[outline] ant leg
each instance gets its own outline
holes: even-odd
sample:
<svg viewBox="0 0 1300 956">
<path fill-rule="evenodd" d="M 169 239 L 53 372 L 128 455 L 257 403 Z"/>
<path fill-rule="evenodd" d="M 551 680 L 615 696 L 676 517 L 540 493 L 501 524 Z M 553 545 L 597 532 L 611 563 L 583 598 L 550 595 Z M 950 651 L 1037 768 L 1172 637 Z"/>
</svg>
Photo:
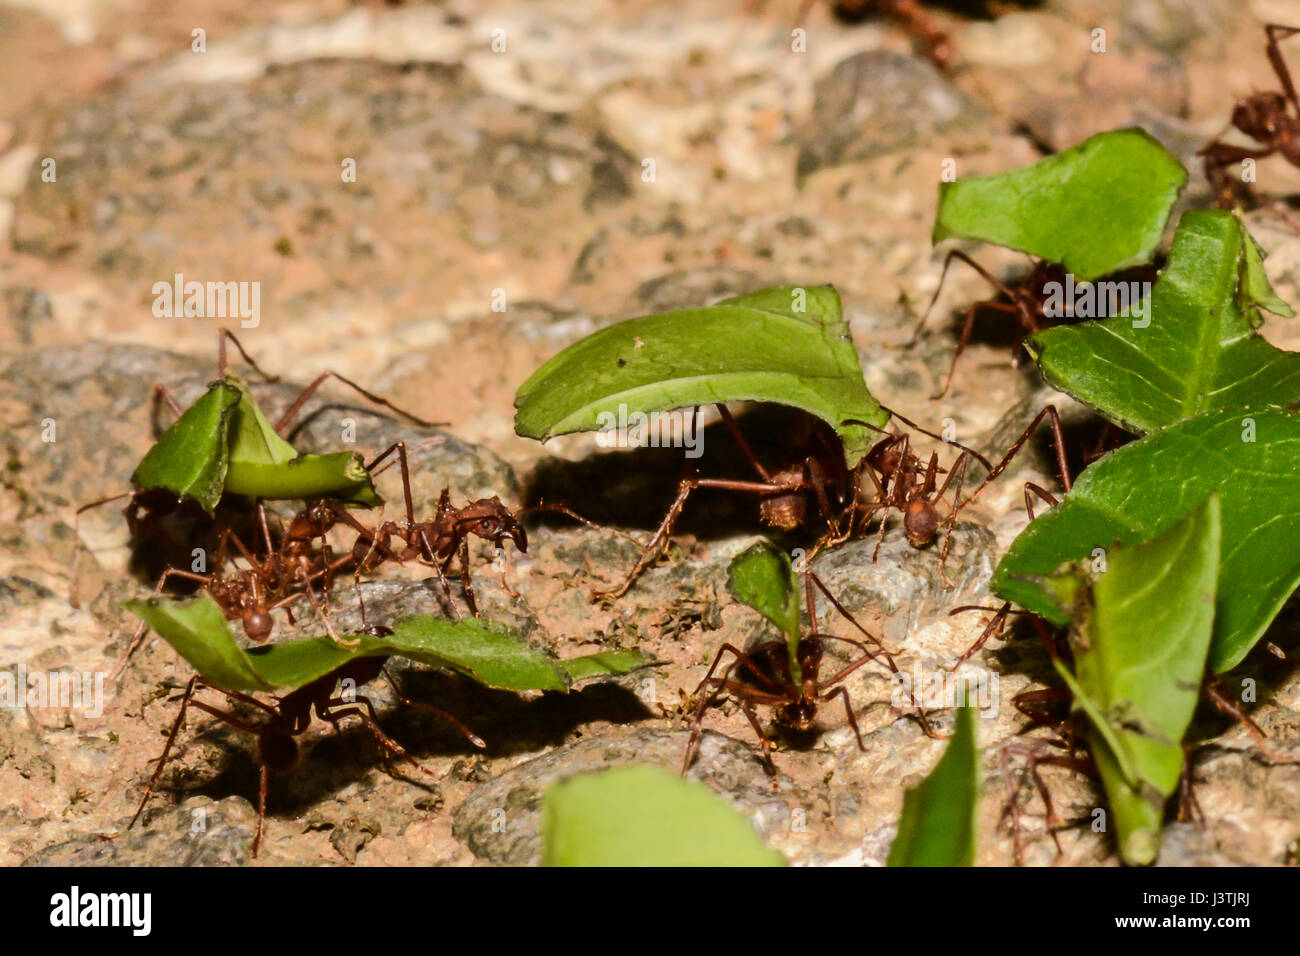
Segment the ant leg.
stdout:
<svg viewBox="0 0 1300 956">
<path fill-rule="evenodd" d="M 76 589 L 78 580 L 80 555 L 83 548 L 79 532 L 79 523 L 82 513 L 109 503 L 132 497 L 134 492 L 128 491 L 119 494 L 102 498 L 78 507 L 75 511 L 73 528 L 74 538 L 74 554 L 70 573 L 71 585 L 70 603 L 78 607 Z"/>
<path fill-rule="evenodd" d="M 384 398 L 369 391 L 353 381 L 334 371 L 326 371 L 318 376 L 314 381 L 305 388 L 281 417 L 274 427 L 277 434 L 283 436 L 288 426 L 297 416 L 305 404 L 326 380 L 332 377 L 350 387 L 370 401 L 386 408 L 422 427 L 431 427 L 449 424 L 430 422 L 400 408 Z"/>
<path fill-rule="evenodd" d="M 1277 757 L 1267 743 L 1268 736 L 1253 719 L 1243 706 L 1228 693 L 1217 675 L 1211 675 L 1205 680 L 1203 688 L 1205 694 L 1218 710 L 1245 726 L 1263 751 L 1271 757 Z"/>
<path fill-rule="evenodd" d="M 1035 519 L 1033 500 L 1032 496 L 1036 495 L 1050 507 L 1056 507 L 1059 503 L 1058 499 L 1036 484 L 1028 481 L 1024 487 L 1024 496 L 1027 513 L 1031 522 Z"/>
<path fill-rule="evenodd" d="M 1179 778 L 1177 820 L 1187 822 L 1193 822 L 1203 828 L 1206 822 L 1204 813 L 1195 794 L 1194 781 L 1194 769 L 1192 761 L 1194 748 L 1191 744 L 1184 742 L 1184 766 Z"/>
<path fill-rule="evenodd" d="M 920 335 L 929 316 L 936 304 L 945 282 L 947 273 L 953 260 L 957 259 L 971 267 L 1004 295 L 1011 297 L 1011 291 L 1001 283 L 995 277 L 962 251 L 954 249 L 949 251 L 945 257 L 941 272 L 940 280 L 929 304 L 922 316 L 911 337 L 902 347 L 907 348 L 913 347 L 919 339 Z"/>
<path fill-rule="evenodd" d="M 376 466 L 395 452 L 398 456 L 402 476 L 404 500 L 408 527 L 413 526 L 415 522 L 412 494 L 410 484 L 409 466 L 408 462 L 405 442 L 397 442 L 376 456 L 365 468 L 368 473 L 373 472 Z"/>
<path fill-rule="evenodd" d="M 956 514 L 975 501 L 983 490 L 1002 473 L 1023 447 L 1044 418 L 1050 419 L 1060 478 L 1066 493 L 1073 489 L 1065 449 L 1064 437 L 1059 415 L 1054 405 L 1049 404 L 1040 411 L 1003 457 L 966 500 L 957 504 L 951 517 L 955 521 Z"/>
<path fill-rule="evenodd" d="M 540 501 L 537 505 L 520 508 L 515 513 L 516 517 L 535 512 L 553 512 L 565 515 L 594 530 L 609 532 L 641 546 L 641 542 L 633 536 L 614 528 L 599 524 L 582 516 L 563 504 L 548 504 Z"/>
<path fill-rule="evenodd" d="M 713 682 L 713 692 L 706 697 L 702 697 L 696 709 L 696 714 L 691 727 L 691 731 L 685 752 L 681 771 L 683 775 L 688 771 L 701 735 L 704 716 L 708 708 L 719 696 L 725 681 L 720 679 Z M 696 690 L 697 694 L 711 680 L 707 677 Z M 714 667 L 719 659 L 715 658 Z M 714 668 L 710 667 L 710 675 Z"/>
<path fill-rule="evenodd" d="M 158 382 L 151 388 L 150 411 L 151 419 L 156 416 L 159 404 L 165 403 L 178 419 L 184 414 L 183 410 L 174 396 L 165 384 Z"/>
<path fill-rule="evenodd" d="M 196 674 L 187 684 L 178 713 L 161 754 L 157 759 L 158 763 L 147 785 L 143 796 L 127 828 L 131 830 L 142 814 L 168 760 L 175 740 L 182 726 L 192 696 L 201 679 Z"/>
<path fill-rule="evenodd" d="M 475 594 L 471 580 L 469 547 L 467 538 L 462 538 L 456 553 L 458 557 L 460 568 L 460 575 L 466 602 L 472 616 L 478 617 L 479 613 L 477 607 Z"/>
<path fill-rule="evenodd" d="M 264 825 L 269 787 L 269 766 L 263 762 L 259 767 L 258 816 L 254 840 L 251 849 L 251 856 L 255 858 L 258 853 L 264 830 Z"/>
<path fill-rule="evenodd" d="M 854 733 L 860 750 L 866 753 L 866 748 L 853 712 L 849 696 L 845 687 L 840 686 L 821 699 L 828 702 L 835 696 L 841 696 L 849 724 Z"/>
<path fill-rule="evenodd" d="M 752 703 L 746 697 L 740 697 L 741 709 L 755 733 L 759 737 L 767 772 L 773 779 L 774 785 L 778 772 L 771 754 L 771 742 L 763 730 Z"/>
<path fill-rule="evenodd" d="M 1278 24 L 1267 24 L 1266 33 L 1268 38 L 1267 57 L 1283 87 L 1286 97 L 1294 109 L 1300 114 L 1300 104 L 1292 78 L 1280 51 L 1280 42 L 1300 32 L 1300 28 L 1286 26 Z"/>
<path fill-rule="evenodd" d="M 734 417 L 724 403 L 716 403 L 716 407 L 723 421 L 742 452 L 760 476 L 764 482 L 770 483 L 772 479 L 770 474 L 760 461 L 739 429 Z"/>
<path fill-rule="evenodd" d="M 245 349 L 233 333 L 224 328 L 218 330 L 218 376 L 223 380 L 226 376 L 227 359 L 226 346 L 227 340 L 234 344 L 244 361 L 260 375 L 266 381 L 272 383 L 280 381 L 279 377 L 268 374 L 261 368 Z"/>
<path fill-rule="evenodd" d="M 391 687 L 398 702 L 411 708 L 432 714 L 441 718 L 451 724 L 474 746 L 479 749 L 486 749 L 487 745 L 484 740 L 472 732 L 459 720 L 447 712 L 422 702 L 415 701 L 403 695 L 394 676 L 384 666 L 382 670 Z"/>
<path fill-rule="evenodd" d="M 978 638 L 958 659 L 949 672 L 954 672 L 959 668 L 984 646 L 991 637 L 1001 634 L 1011 610 L 1011 602 L 1006 602 L 997 611 L 992 619 L 988 622 Z M 966 608 L 955 608 L 950 614 L 960 611 Z"/>
<path fill-rule="evenodd" d="M 648 569 L 661 555 L 666 546 L 687 499 L 696 486 L 697 480 L 692 476 L 685 477 L 680 481 L 677 495 L 661 523 L 650 540 L 644 547 L 641 555 L 632 570 L 618 588 L 596 591 L 593 596 L 599 600 L 615 600 L 627 592 L 644 571 Z M 693 466 L 687 467 L 688 472 L 694 472 Z"/>
</svg>

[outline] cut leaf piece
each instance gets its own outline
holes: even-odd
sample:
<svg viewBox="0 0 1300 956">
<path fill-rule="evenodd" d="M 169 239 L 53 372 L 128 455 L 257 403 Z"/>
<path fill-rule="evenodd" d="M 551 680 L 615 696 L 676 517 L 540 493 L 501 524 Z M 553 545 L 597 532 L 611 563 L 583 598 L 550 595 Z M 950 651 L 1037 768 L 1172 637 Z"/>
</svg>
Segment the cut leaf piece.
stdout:
<svg viewBox="0 0 1300 956">
<path fill-rule="evenodd" d="M 145 455 L 131 478 L 136 489 L 143 491 L 161 489 L 173 492 L 179 499 L 192 499 L 211 514 L 225 493 L 283 500 L 288 499 L 330 497 L 353 505 L 372 506 L 381 502 L 359 455 L 348 451 L 323 455 L 301 454 L 279 437 L 242 382 L 229 374 L 224 381 L 212 382 L 207 393 L 180 416 Z"/>
<path fill-rule="evenodd" d="M 1059 506 L 1038 517 L 1018 537 L 996 569 L 989 585 L 997 594 L 1064 628 L 1070 621 L 1041 583 L 1063 564 L 1092 555 L 1095 550 L 1140 543 L 1159 535 L 1218 489 L 1222 506 L 1221 579 L 1209 663 L 1217 674 L 1233 668 L 1252 649 L 1300 580 L 1300 416 L 1276 408 L 1216 410 L 1159 430 L 1111 453 L 1088 468 Z"/>
<path fill-rule="evenodd" d="M 770 542 L 764 541 L 751 547 L 733 559 L 728 570 L 728 588 L 737 599 L 757 611 L 777 627 L 786 638 L 792 680 L 797 687 L 801 682 L 801 668 L 797 658 L 801 627 L 800 616 L 799 584 L 789 556 Z"/>
<path fill-rule="evenodd" d="M 787 863 L 781 854 L 765 845 L 751 824 L 729 804 L 700 782 L 683 778 L 660 767 L 633 765 L 570 777 L 551 786 L 544 797 L 542 812 L 543 865 L 553 866 L 627 867 L 632 866 L 686 867 L 707 866 L 781 866 Z"/>
<path fill-rule="evenodd" d="M 205 680 L 222 689 L 244 691 L 298 688 L 358 657 L 397 656 L 458 672 L 486 686 L 514 691 L 541 690 L 566 691 L 572 682 L 585 677 L 622 674 L 652 663 L 634 651 L 608 652 L 561 661 L 525 645 L 508 627 L 476 618 L 451 620 L 430 615 L 416 615 L 394 621 L 391 636 L 347 635 L 340 638 L 355 647 L 344 647 L 327 636 L 272 644 L 245 650 L 235 639 L 222 612 L 209 595 L 185 601 L 158 598 L 123 602 L 123 606 L 143 620 L 179 652 Z"/>
<path fill-rule="evenodd" d="M 1271 313 L 1287 318 L 1294 317 L 1296 313 L 1274 290 L 1268 278 L 1263 264 L 1265 255 L 1259 244 L 1250 234 L 1239 214 L 1238 219 L 1242 233 L 1246 241 L 1243 285 L 1243 298 L 1245 305 L 1254 305 Z"/>
<path fill-rule="evenodd" d="M 192 499 L 210 514 L 214 511 L 223 494 L 228 463 L 227 440 L 231 418 L 243 395 L 238 388 L 218 381 L 164 432 L 141 460 L 132 476 L 132 485 L 143 491 L 162 489 L 172 491 L 181 499 Z"/>
<path fill-rule="evenodd" d="M 890 849 L 886 865 L 893 867 L 973 866 L 975 851 L 976 814 L 979 784 L 979 759 L 976 738 L 974 708 L 964 705 L 958 709 L 954 732 L 939 762 L 924 780 L 906 793 L 897 835 Z"/>
<path fill-rule="evenodd" d="M 1086 281 L 1149 261 L 1157 248 L 1175 200 L 1187 179 L 1186 171 L 1175 157 L 1139 128 L 1096 134 L 1078 145 L 1025 168 L 1001 174 L 941 183 L 933 237 L 935 243 L 953 236 L 983 240 L 1063 265 L 1077 280 Z"/>
<path fill-rule="evenodd" d="M 1260 320 L 1251 296 L 1265 293 L 1277 299 L 1264 277 L 1262 287 L 1247 295 L 1250 255 L 1258 249 L 1235 215 L 1221 211 L 1191 211 L 1182 216 L 1168 260 L 1141 318 L 1128 315 L 1047 330 L 1027 340 L 1026 347 L 1038 361 L 1048 381 L 1128 431 L 1140 434 L 1210 409 L 1288 403 L 1300 395 L 1300 354 L 1275 348 L 1254 330 Z"/>
<path fill-rule="evenodd" d="M 577 341 L 544 364 L 521 386 L 515 398 L 517 434 L 543 441 L 558 435 L 609 428 L 630 416 L 732 401 L 770 402 L 796 407 L 824 420 L 840 434 L 848 467 L 856 466 L 880 434 L 851 420 L 883 428 L 888 417 L 868 391 L 837 293 L 831 286 L 778 287 L 729 299 L 707 307 L 681 310 L 622 321 Z"/>
<path fill-rule="evenodd" d="M 1221 544 L 1221 509 L 1218 494 L 1211 494 L 1200 506 L 1152 541 L 1110 551 L 1104 574 L 1093 573 L 1090 560 L 1063 572 L 1080 585 L 1063 610 L 1074 618 L 1070 640 L 1076 666 L 1073 676 L 1058 660 L 1057 667 L 1075 695 L 1075 706 L 1085 712 L 1091 721 L 1090 748 L 1112 808 L 1121 856 L 1127 864 L 1146 865 L 1156 858 L 1166 802 L 1177 787 L 1184 763 L 1182 740 L 1197 704 L 1213 629 Z"/>
</svg>

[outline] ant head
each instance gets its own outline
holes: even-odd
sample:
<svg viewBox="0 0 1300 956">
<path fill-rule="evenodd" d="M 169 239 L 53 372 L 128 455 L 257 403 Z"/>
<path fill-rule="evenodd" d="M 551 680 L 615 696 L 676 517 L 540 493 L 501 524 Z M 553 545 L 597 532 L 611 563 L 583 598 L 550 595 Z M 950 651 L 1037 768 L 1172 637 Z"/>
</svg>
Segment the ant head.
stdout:
<svg viewBox="0 0 1300 956">
<path fill-rule="evenodd" d="M 791 531 L 800 527 L 806 519 L 807 503 L 803 493 L 794 493 L 790 494 L 782 494 L 762 499 L 760 503 L 760 517 L 767 525 L 786 531 Z"/>
<path fill-rule="evenodd" d="M 299 748 L 292 736 L 268 728 L 259 736 L 259 751 L 262 763 L 275 773 L 285 772 L 296 766 L 299 758 Z"/>
<path fill-rule="evenodd" d="M 917 497 L 908 503 L 904 511 L 904 530 L 909 543 L 916 548 L 924 547 L 933 541 L 937 535 L 939 526 L 939 515 L 932 502 Z"/>
<path fill-rule="evenodd" d="M 472 503 L 461 511 L 461 520 L 469 526 L 469 530 L 483 538 L 499 545 L 505 539 L 510 538 L 520 552 L 527 552 L 527 535 L 513 514 L 495 495 L 491 499 L 481 499 Z"/>
<path fill-rule="evenodd" d="M 781 722 L 797 731 L 804 732 L 810 730 L 814 723 L 816 712 L 816 706 L 812 699 L 804 696 L 796 703 L 786 705 L 781 708 L 779 714 Z"/>
<path fill-rule="evenodd" d="M 868 465 L 881 475 L 893 475 L 897 470 L 900 463 L 902 454 L 901 443 L 898 435 L 890 435 L 876 443 L 869 451 L 866 457 Z"/>
<path fill-rule="evenodd" d="M 265 642 L 272 632 L 274 624 L 272 616 L 264 610 L 259 608 L 248 608 L 244 613 L 242 619 L 243 628 L 248 638 L 259 643 Z"/>
<path fill-rule="evenodd" d="M 324 501 L 317 501 L 295 515 L 290 524 L 288 531 L 288 537 L 294 539 L 305 539 L 323 535 L 333 527 L 337 519 L 332 509 Z"/>
<path fill-rule="evenodd" d="M 1232 125 L 1252 138 L 1264 142 L 1272 140 L 1287 116 L 1287 101 L 1282 93 L 1261 93 L 1239 101 L 1232 112 Z"/>
</svg>

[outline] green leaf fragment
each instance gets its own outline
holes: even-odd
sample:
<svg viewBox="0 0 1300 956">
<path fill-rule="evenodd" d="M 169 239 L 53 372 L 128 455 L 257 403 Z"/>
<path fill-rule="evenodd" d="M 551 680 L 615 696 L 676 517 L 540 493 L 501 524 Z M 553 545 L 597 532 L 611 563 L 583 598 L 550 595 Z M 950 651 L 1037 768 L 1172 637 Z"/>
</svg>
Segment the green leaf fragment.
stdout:
<svg viewBox="0 0 1300 956">
<path fill-rule="evenodd" d="M 178 498 L 192 498 L 209 513 L 214 511 L 222 496 L 227 472 L 226 435 L 241 396 L 239 389 L 218 381 L 173 423 L 143 457 L 132 476 L 132 485 L 143 491 L 162 489 L 174 492 Z"/>
<path fill-rule="evenodd" d="M 976 813 L 979 787 L 979 757 L 976 738 L 974 709 L 967 704 L 958 709 L 954 732 L 939 762 L 924 780 L 906 793 L 898 831 L 887 858 L 887 865 L 893 867 L 948 867 L 973 865 L 975 854 Z"/>
<path fill-rule="evenodd" d="M 1024 168 L 997 175 L 941 183 L 933 237 L 935 243 L 954 236 L 983 240 L 1060 264 L 1082 282 L 1149 261 L 1156 250 L 1174 202 L 1187 179 L 1186 171 L 1175 157 L 1141 129 L 1128 129 L 1098 134 L 1076 146 Z"/>
<path fill-rule="evenodd" d="M 397 656 L 458 672 L 486 686 L 513 691 L 536 690 L 566 691 L 572 682 L 586 677 L 617 675 L 648 665 L 650 661 L 633 651 L 607 652 L 562 661 L 526 645 L 510 628 L 477 618 L 451 620 L 431 615 L 417 615 L 393 621 L 391 636 L 340 635 L 340 643 L 327 636 L 270 644 L 246 650 L 236 640 L 219 606 L 205 593 L 192 600 L 153 599 L 128 601 L 122 605 L 145 621 L 177 650 L 207 682 L 226 690 L 246 691 L 301 687 L 358 657 Z"/>
<path fill-rule="evenodd" d="M 544 363 L 520 388 L 516 396 L 516 433 L 543 441 L 558 435 L 610 428 L 634 414 L 646 414 L 732 401 L 772 402 L 799 408 L 826 421 L 841 437 L 848 466 L 857 465 L 879 434 L 852 420 L 883 428 L 888 418 L 867 389 L 837 292 L 831 286 L 790 286 L 728 299 L 708 307 L 687 309 L 623 321 L 587 336 Z"/>
<path fill-rule="evenodd" d="M 1096 575 L 1088 561 L 1064 573 L 1084 583 L 1069 611 L 1074 618 L 1070 641 L 1076 667 L 1072 676 L 1059 661 L 1057 667 L 1092 724 L 1091 748 L 1114 814 L 1120 852 L 1126 863 L 1142 865 L 1152 862 L 1157 854 L 1165 804 L 1177 786 L 1185 762 L 1181 742 L 1196 708 L 1213 630 L 1222 533 L 1220 496 L 1212 494 L 1192 512 L 1151 541 L 1110 551 L 1105 572 Z"/>
<path fill-rule="evenodd" d="M 792 679 L 797 687 L 802 679 L 797 652 L 801 628 L 800 616 L 799 583 L 789 556 L 770 542 L 764 541 L 751 547 L 733 559 L 728 570 L 728 588 L 737 599 L 757 611 L 775 625 L 786 638 Z"/>
<path fill-rule="evenodd" d="M 1254 330 L 1259 323 L 1253 297 L 1262 294 L 1276 298 L 1265 278 L 1250 279 L 1250 260 L 1259 249 L 1234 215 L 1220 211 L 1192 211 L 1184 214 L 1174 238 L 1168 265 L 1155 285 L 1143 315 L 1126 314 L 1104 320 L 1046 330 L 1025 343 L 1038 361 L 1048 381 L 1129 432 L 1143 433 L 1215 408 L 1288 403 L 1300 395 L 1300 354 L 1276 349 Z M 1242 291 L 1253 281 L 1257 287 L 1253 292 Z"/>
<path fill-rule="evenodd" d="M 1093 555 L 1094 550 L 1137 544 L 1160 535 L 1217 489 L 1222 509 L 1221 587 L 1218 591 L 1209 665 L 1218 674 L 1235 667 L 1255 645 L 1300 580 L 1300 416 L 1277 408 L 1215 410 L 1161 429 L 1104 457 L 1087 469 L 1059 506 L 1038 517 L 1020 534 L 996 569 L 989 586 L 1000 596 L 1064 628 L 1071 619 L 1042 585 L 1062 564 Z"/>
<path fill-rule="evenodd" d="M 544 797 L 542 811 L 543 865 L 553 866 L 627 867 L 632 866 L 686 867 L 722 866 L 735 867 L 786 865 L 782 854 L 766 846 L 751 824 L 729 804 L 700 782 L 683 778 L 660 767 L 633 765 L 573 776 L 551 786 Z"/>
</svg>

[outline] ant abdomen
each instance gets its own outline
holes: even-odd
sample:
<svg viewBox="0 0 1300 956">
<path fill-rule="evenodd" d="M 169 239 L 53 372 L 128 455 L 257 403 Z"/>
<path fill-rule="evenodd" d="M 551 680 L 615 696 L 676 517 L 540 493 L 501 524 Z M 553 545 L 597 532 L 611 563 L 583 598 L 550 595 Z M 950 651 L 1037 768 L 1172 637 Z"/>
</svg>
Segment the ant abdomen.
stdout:
<svg viewBox="0 0 1300 956">
<path fill-rule="evenodd" d="M 247 638 L 260 643 L 266 641 L 272 632 L 274 625 L 273 617 L 263 609 L 250 609 L 243 614 L 242 621 L 243 628 Z"/>
<path fill-rule="evenodd" d="M 915 499 L 908 503 L 904 513 L 904 530 L 909 543 L 914 547 L 924 547 L 933 541 L 937 535 L 940 522 L 938 512 L 931 502 L 921 499 Z"/>
</svg>

